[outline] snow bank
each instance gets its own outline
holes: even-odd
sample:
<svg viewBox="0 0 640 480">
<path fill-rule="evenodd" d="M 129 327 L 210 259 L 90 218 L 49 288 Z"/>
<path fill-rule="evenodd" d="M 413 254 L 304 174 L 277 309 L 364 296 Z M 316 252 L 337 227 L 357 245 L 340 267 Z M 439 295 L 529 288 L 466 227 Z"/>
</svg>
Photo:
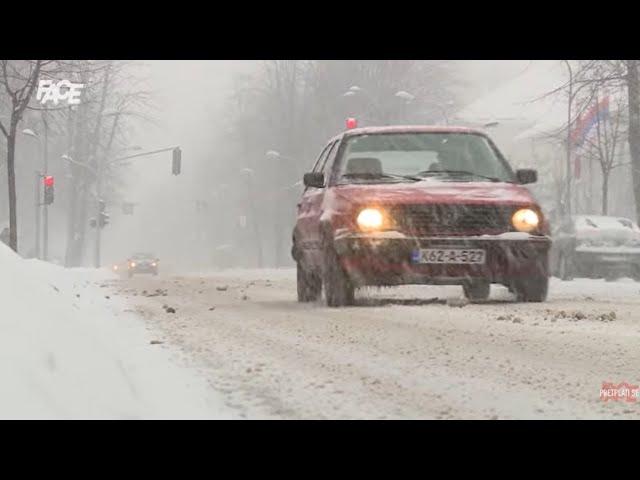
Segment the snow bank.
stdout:
<svg viewBox="0 0 640 480">
<path fill-rule="evenodd" d="M 96 285 L 95 280 L 108 277 L 110 273 L 85 270 L 69 270 L 39 261 L 22 259 L 0 243 L 0 418 L 108 419 L 163 418 L 232 418 L 204 381 L 192 371 L 178 367 L 170 360 L 170 352 L 161 345 L 151 345 L 142 322 L 131 314 L 121 313 L 125 306 L 105 298 L 109 293 Z"/>
</svg>

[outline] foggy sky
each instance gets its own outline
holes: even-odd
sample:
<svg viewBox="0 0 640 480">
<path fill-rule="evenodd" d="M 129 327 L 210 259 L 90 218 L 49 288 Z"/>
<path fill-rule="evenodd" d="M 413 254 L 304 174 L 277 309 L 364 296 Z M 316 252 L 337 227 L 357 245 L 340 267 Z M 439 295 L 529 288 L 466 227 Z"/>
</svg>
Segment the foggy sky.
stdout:
<svg viewBox="0 0 640 480">
<path fill-rule="evenodd" d="M 171 175 L 171 152 L 138 159 L 127 171 L 125 200 L 137 203 L 134 216 L 123 216 L 117 205 L 111 208 L 112 224 L 104 230 L 104 262 L 111 262 L 125 259 L 135 251 L 152 251 L 168 264 L 197 265 L 199 251 L 204 252 L 208 246 L 199 244 L 198 236 L 201 224 L 207 221 L 206 215 L 195 215 L 195 201 L 207 196 L 207 186 L 198 177 L 194 166 L 199 162 L 215 162 L 215 130 L 223 112 L 225 97 L 229 95 L 234 74 L 253 71 L 259 63 L 254 61 L 147 61 L 137 68 L 139 76 L 147 80 L 148 87 L 154 94 L 157 107 L 153 114 L 159 125 L 139 124 L 133 132 L 131 144 L 150 150 L 180 145 L 183 153 L 183 170 L 180 176 Z M 529 61 L 476 61 L 460 62 L 464 82 L 463 100 L 469 102 L 495 88 L 502 81 L 516 75 L 528 66 Z"/>
</svg>

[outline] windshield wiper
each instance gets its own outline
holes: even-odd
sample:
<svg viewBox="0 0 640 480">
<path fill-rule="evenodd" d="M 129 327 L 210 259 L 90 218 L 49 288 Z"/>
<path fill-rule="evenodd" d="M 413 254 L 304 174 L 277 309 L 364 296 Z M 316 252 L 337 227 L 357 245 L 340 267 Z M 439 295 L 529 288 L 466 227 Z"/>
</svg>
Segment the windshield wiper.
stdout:
<svg viewBox="0 0 640 480">
<path fill-rule="evenodd" d="M 424 179 L 417 176 L 405 175 L 394 174 L 386 173 L 347 173 L 342 175 L 342 178 L 348 178 L 371 179 L 373 180 L 378 179 L 384 179 L 382 178 L 393 179 L 405 180 L 416 181 L 421 181 Z"/>
<path fill-rule="evenodd" d="M 441 174 L 448 175 L 473 176 L 474 177 L 486 179 L 493 182 L 499 182 L 506 181 L 496 177 L 487 176 L 473 172 L 461 170 L 429 170 L 427 171 L 418 172 L 416 175 L 426 177 L 424 176 L 439 175 Z"/>
</svg>

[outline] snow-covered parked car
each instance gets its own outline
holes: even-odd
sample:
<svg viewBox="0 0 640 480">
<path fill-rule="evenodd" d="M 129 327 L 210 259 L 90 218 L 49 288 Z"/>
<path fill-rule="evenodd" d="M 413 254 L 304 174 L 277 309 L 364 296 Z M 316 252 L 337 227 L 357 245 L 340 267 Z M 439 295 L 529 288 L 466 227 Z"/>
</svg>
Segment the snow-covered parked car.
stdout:
<svg viewBox="0 0 640 480">
<path fill-rule="evenodd" d="M 372 127 L 347 130 L 329 141 L 316 161 L 312 171 L 304 175 L 305 190 L 300 201 L 293 236 L 292 255 L 297 264 L 298 300 L 304 302 L 319 299 L 323 286 L 328 306 L 352 305 L 356 288 L 369 285 L 434 284 L 458 284 L 470 300 L 488 299 L 491 283 L 504 284 L 523 301 L 545 301 L 548 288 L 548 254 L 551 243 L 548 224 L 539 205 L 524 185 L 537 181 L 537 171 L 528 169 L 514 171 L 488 136 L 481 131 L 459 127 L 419 127 Z"/>
<path fill-rule="evenodd" d="M 620 217 L 593 215 L 575 215 L 564 219 L 554 233 L 554 244 L 551 255 L 552 272 L 562 280 L 570 280 L 576 277 L 601 278 L 612 280 L 625 276 L 640 280 L 640 229 L 636 223 L 629 219 Z"/>
</svg>

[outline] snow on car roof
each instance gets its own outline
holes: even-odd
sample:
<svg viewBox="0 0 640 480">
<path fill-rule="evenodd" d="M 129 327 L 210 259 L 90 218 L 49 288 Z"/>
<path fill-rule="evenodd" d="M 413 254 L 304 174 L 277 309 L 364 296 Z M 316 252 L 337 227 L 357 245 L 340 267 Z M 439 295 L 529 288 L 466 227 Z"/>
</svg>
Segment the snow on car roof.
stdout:
<svg viewBox="0 0 640 480">
<path fill-rule="evenodd" d="M 575 222 L 578 227 L 583 228 L 614 229 L 638 229 L 637 225 L 629 219 L 623 217 L 619 217 L 598 215 L 575 215 L 573 217 Z"/>
<path fill-rule="evenodd" d="M 486 136 L 486 133 L 481 130 L 473 128 L 458 126 L 444 126 L 408 125 L 406 126 L 398 125 L 396 126 L 376 126 L 355 128 L 344 132 L 345 136 L 368 134 L 401 133 L 458 133 L 477 134 Z"/>
</svg>

